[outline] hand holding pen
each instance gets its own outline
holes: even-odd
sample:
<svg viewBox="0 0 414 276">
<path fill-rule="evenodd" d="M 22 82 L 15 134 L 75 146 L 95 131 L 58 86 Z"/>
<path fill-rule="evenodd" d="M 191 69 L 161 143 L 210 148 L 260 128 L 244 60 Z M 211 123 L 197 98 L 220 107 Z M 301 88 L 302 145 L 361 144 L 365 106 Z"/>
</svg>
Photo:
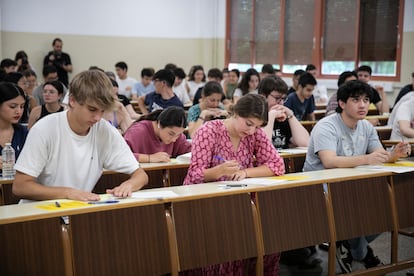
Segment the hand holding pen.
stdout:
<svg viewBox="0 0 414 276">
<path fill-rule="evenodd" d="M 232 178 L 233 178 L 233 175 L 240 170 L 240 166 L 238 162 L 234 160 L 232 160 L 228 161 L 223 158 L 220 156 L 214 156 L 214 158 L 218 160 L 224 162 L 220 164 L 216 166 L 216 167 L 220 168 L 221 176 L 226 176 Z"/>
</svg>

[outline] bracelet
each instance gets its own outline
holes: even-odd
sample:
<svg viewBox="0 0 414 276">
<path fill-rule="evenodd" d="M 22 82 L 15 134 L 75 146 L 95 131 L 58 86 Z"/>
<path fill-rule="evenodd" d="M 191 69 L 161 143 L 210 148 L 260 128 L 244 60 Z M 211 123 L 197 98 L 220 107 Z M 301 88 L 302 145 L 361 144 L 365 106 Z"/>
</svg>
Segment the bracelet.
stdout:
<svg viewBox="0 0 414 276">
<path fill-rule="evenodd" d="M 148 154 L 148 163 L 150 163 L 150 154 Z"/>
<path fill-rule="evenodd" d="M 287 120 L 291 119 L 293 116 L 293 111 L 291 114 L 287 116 Z"/>
</svg>

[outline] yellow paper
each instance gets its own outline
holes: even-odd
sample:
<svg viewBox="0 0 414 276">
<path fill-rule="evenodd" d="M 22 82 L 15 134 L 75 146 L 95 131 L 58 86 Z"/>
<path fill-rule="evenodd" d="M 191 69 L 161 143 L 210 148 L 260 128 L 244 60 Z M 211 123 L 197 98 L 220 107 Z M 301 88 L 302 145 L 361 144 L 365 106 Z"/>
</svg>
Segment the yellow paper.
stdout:
<svg viewBox="0 0 414 276">
<path fill-rule="evenodd" d="M 391 166 L 406 167 L 414 167 L 414 163 L 412 162 L 396 162 L 394 163 L 385 163 L 382 165 L 387 166 Z"/>
<path fill-rule="evenodd" d="M 58 202 L 59 202 L 60 207 L 57 207 L 55 202 L 52 202 L 49 203 L 36 206 L 38 208 L 49 211 L 55 211 L 82 207 L 89 206 L 87 202 L 77 201 L 55 201 Z"/>
<path fill-rule="evenodd" d="M 304 175 L 292 175 L 286 174 L 288 175 L 283 175 L 279 176 L 271 177 L 271 179 L 282 180 L 287 180 L 291 181 L 296 180 L 301 180 L 305 179 L 310 178 L 310 176 Z"/>
</svg>

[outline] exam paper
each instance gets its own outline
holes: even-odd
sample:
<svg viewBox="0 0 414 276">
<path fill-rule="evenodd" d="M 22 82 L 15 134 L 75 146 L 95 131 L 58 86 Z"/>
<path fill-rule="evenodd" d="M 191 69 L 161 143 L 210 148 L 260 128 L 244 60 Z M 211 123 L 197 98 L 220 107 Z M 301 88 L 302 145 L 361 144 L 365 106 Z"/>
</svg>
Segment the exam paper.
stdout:
<svg viewBox="0 0 414 276">
<path fill-rule="evenodd" d="M 285 182 L 287 181 L 285 180 L 270 178 L 245 178 L 245 179 L 238 181 L 222 181 L 219 183 L 226 184 L 237 184 L 256 185 L 273 185 Z"/>
</svg>

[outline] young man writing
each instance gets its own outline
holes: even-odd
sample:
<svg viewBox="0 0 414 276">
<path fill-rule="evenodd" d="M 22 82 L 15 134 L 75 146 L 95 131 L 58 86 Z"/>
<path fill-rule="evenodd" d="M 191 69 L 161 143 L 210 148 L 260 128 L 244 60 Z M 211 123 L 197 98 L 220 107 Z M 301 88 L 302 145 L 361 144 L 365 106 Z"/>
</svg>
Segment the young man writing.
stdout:
<svg viewBox="0 0 414 276">
<path fill-rule="evenodd" d="M 138 190 L 148 183 L 148 178 L 145 172 L 141 168 L 124 140 L 117 130 L 106 121 L 101 119 L 105 110 L 110 110 L 114 104 L 114 99 L 111 94 L 112 85 L 108 77 L 97 69 L 79 73 L 70 84 L 69 109 L 66 111 L 49 115 L 41 120 L 31 129 L 18 161 L 15 166 L 16 174 L 13 186 L 13 193 L 21 198 L 33 200 L 43 200 L 63 198 L 85 201 L 98 201 L 100 196 L 91 192 L 102 173 L 103 168 L 132 175 L 131 177 L 113 189 L 106 191 L 118 197 L 125 197 L 130 196 L 132 192 Z"/>
<path fill-rule="evenodd" d="M 363 165 L 369 165 L 380 164 L 386 162 L 393 162 L 402 157 L 407 157 L 410 153 L 410 148 L 407 143 L 400 142 L 391 152 L 387 152 L 382 146 L 375 129 L 368 121 L 364 119 L 367 114 L 372 95 L 372 88 L 367 84 L 357 80 L 353 80 L 345 83 L 338 89 L 337 96 L 338 102 L 337 113 L 326 117 L 319 121 L 312 130 L 310 141 L 304 167 L 304 171 L 310 171 L 334 168 L 348 168 Z M 376 238 L 376 235 L 370 236 L 355 238 L 345 242 L 349 250 L 351 255 L 346 258 L 347 263 L 345 265 L 340 259 L 341 268 L 346 272 L 350 272 L 351 268 L 352 260 L 362 261 L 367 268 L 376 266 L 381 262 L 374 254 L 368 244 Z"/>
</svg>

